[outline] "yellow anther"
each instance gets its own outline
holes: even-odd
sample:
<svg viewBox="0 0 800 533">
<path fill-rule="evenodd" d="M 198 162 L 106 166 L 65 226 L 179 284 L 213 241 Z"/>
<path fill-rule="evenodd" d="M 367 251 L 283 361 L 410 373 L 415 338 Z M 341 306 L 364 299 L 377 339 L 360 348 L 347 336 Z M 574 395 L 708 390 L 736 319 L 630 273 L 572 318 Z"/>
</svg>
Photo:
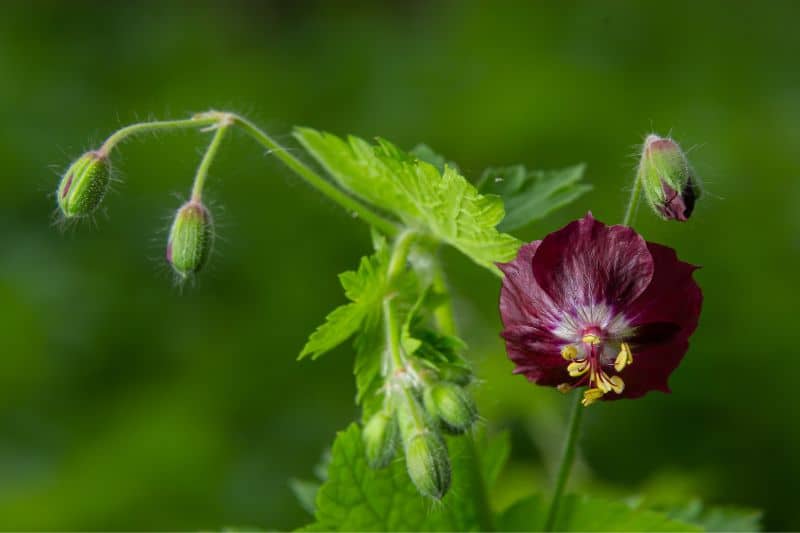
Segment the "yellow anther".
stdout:
<svg viewBox="0 0 800 533">
<path fill-rule="evenodd" d="M 597 335 L 590 333 L 585 335 L 582 338 L 582 342 L 587 344 L 596 345 L 601 344 L 601 340 Z"/>
<path fill-rule="evenodd" d="M 622 342 L 620 351 L 614 362 L 614 367 L 617 372 L 621 371 L 628 365 L 632 364 L 633 360 L 632 353 L 628 344 L 629 343 Z"/>
<path fill-rule="evenodd" d="M 621 394 L 624 389 L 624 383 L 622 379 L 618 376 L 612 376 L 610 379 L 610 385 L 612 390 L 617 394 Z"/>
<path fill-rule="evenodd" d="M 573 345 L 567 345 L 562 348 L 561 352 L 561 356 L 566 360 L 570 361 L 574 360 L 577 356 L 578 352 L 577 348 Z"/>
<path fill-rule="evenodd" d="M 562 393 L 566 393 L 569 392 L 573 388 L 571 384 L 566 383 L 562 383 L 557 386 L 557 390 Z"/>
<path fill-rule="evenodd" d="M 584 407 L 587 407 L 603 396 L 604 392 L 600 389 L 596 388 L 591 388 L 584 391 L 582 402 L 581 402 Z"/>
<path fill-rule="evenodd" d="M 589 369 L 590 365 L 588 360 L 583 360 L 570 363 L 567 368 L 568 372 L 570 376 L 575 377 L 580 376 L 586 373 Z"/>
</svg>

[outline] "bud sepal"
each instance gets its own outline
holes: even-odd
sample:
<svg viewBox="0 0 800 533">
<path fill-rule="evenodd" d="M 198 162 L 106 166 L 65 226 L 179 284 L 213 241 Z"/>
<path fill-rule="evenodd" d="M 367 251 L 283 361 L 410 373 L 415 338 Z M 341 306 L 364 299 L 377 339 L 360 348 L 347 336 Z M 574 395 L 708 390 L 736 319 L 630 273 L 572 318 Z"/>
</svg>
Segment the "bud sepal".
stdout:
<svg viewBox="0 0 800 533">
<path fill-rule="evenodd" d="M 398 427 L 396 419 L 390 409 L 384 409 L 373 415 L 364 426 L 362 435 L 368 463 L 372 468 L 377 469 L 386 467 L 391 461 L 395 454 L 397 441 Z"/>
<path fill-rule="evenodd" d="M 211 252 L 214 238 L 213 221 L 210 213 L 206 207 L 198 201 L 192 200 L 183 205 L 177 212 L 170 231 L 166 251 L 166 258 L 176 273 L 183 279 L 200 271 L 205 264 Z"/>
<path fill-rule="evenodd" d="M 431 416 L 438 419 L 442 422 L 444 429 L 453 434 L 459 434 L 468 430 L 477 420 L 477 410 L 473 401 L 467 392 L 461 387 L 453 383 L 439 382 L 425 389 L 423 400 L 426 409 Z"/>
<path fill-rule="evenodd" d="M 98 208 L 109 187 L 111 176 L 111 170 L 107 155 L 98 151 L 90 151 L 84 154 L 71 165 L 64 174 L 57 189 L 57 202 L 63 216 L 68 219 L 89 216 Z"/>
<path fill-rule="evenodd" d="M 691 215 L 701 192 L 698 181 L 684 153 L 674 140 L 651 134 L 646 138 L 642 152 L 637 179 L 641 180 L 646 199 L 657 215 L 666 220 L 686 221 Z"/>
</svg>

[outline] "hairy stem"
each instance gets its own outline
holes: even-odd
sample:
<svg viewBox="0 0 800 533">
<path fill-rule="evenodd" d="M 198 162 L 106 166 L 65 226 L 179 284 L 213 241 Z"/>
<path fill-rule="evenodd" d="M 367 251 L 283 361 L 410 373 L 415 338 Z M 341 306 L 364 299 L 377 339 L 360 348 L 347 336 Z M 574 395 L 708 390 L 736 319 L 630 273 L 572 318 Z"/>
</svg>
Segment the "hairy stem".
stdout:
<svg viewBox="0 0 800 533">
<path fill-rule="evenodd" d="M 397 225 L 374 212 L 365 205 L 336 187 L 292 155 L 282 146 L 254 124 L 243 117 L 229 113 L 208 112 L 197 116 L 202 117 L 209 115 L 226 116 L 257 142 L 266 148 L 290 169 L 312 186 L 326 196 L 377 229 L 384 234 L 390 237 L 396 236 L 399 230 Z"/>
<path fill-rule="evenodd" d="M 229 126 L 227 125 L 220 125 L 216 130 L 214 136 L 205 153 L 195 176 L 191 196 L 192 202 L 200 202 L 202 198 L 203 187 L 211 164 L 218 150 L 224 136 Z"/>
<path fill-rule="evenodd" d="M 374 227 L 382 233 L 390 237 L 396 236 L 400 230 L 398 225 L 373 211 L 367 206 L 341 190 L 290 154 L 287 150 L 249 120 L 233 113 L 216 111 L 208 111 L 183 120 L 143 122 L 127 126 L 117 131 L 109 137 L 97 151 L 100 156 L 107 156 L 116 145 L 128 137 L 136 134 L 164 130 L 196 128 L 214 126 L 218 128 L 217 134 L 228 126 L 237 126 L 268 150 L 296 174 L 328 198 Z M 203 176 L 200 180 L 199 190 L 202 191 Z M 212 144 L 211 151 L 217 148 Z"/>
<path fill-rule="evenodd" d="M 623 220 L 622 225 L 629 226 L 631 225 L 635 217 L 638 206 L 642 185 L 641 172 L 637 171 L 634 183 Z"/>
<path fill-rule="evenodd" d="M 107 156 L 116 145 L 128 137 L 134 135 L 142 133 L 164 130 L 183 129 L 203 127 L 213 125 L 219 122 L 219 118 L 215 117 L 192 117 L 194 118 L 180 120 L 144 122 L 130 125 L 117 131 L 109 137 L 97 151 L 99 155 Z"/>
</svg>

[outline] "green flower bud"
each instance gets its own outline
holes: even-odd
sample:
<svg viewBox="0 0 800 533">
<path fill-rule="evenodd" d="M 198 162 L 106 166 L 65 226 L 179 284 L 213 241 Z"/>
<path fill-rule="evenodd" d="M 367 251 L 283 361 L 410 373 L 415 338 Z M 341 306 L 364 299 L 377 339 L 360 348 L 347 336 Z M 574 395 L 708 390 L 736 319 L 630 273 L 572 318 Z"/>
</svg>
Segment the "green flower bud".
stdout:
<svg viewBox="0 0 800 533">
<path fill-rule="evenodd" d="M 199 202 L 193 200 L 186 203 L 178 210 L 171 228 L 166 249 L 166 258 L 178 275 L 183 278 L 196 273 L 204 266 L 212 248 L 214 235 L 212 218 L 206 207 Z"/>
<path fill-rule="evenodd" d="M 657 215 L 666 220 L 686 221 L 690 217 L 700 193 L 700 188 L 687 159 L 678 144 L 671 139 L 652 134 L 645 139 L 639 170 L 639 179 L 641 179 L 646 199 Z"/>
<path fill-rule="evenodd" d="M 462 433 L 471 427 L 477 418 L 477 412 L 474 402 L 466 391 L 461 387 L 451 383 L 441 382 L 429 387 L 425 390 L 423 398 L 425 407 L 430 415 L 441 420 L 446 430 L 456 434 Z"/>
<path fill-rule="evenodd" d="M 396 420 L 392 413 L 388 410 L 383 410 L 372 416 L 365 425 L 363 431 L 362 436 L 366 452 L 368 464 L 373 468 L 378 469 L 387 466 L 391 461 L 394 456 L 396 446 L 398 429 Z"/>
<path fill-rule="evenodd" d="M 407 468 L 409 476 L 419 492 L 424 495 L 438 500 L 444 496 L 449 488 L 451 480 L 451 468 L 446 445 L 438 433 L 431 431 L 424 431 L 417 434 L 406 442 L 405 448 Z"/>
<path fill-rule="evenodd" d="M 110 181 L 110 166 L 107 156 L 95 151 L 91 151 L 84 154 L 69 167 L 62 178 L 57 191 L 57 199 L 60 210 L 66 218 L 82 217 L 87 216 L 94 212 L 101 202 L 108 188 Z"/>
<path fill-rule="evenodd" d="M 472 382 L 474 377 L 471 370 L 462 366 L 448 363 L 442 363 L 439 367 L 439 374 L 442 380 L 458 384 L 464 386 Z"/>
</svg>

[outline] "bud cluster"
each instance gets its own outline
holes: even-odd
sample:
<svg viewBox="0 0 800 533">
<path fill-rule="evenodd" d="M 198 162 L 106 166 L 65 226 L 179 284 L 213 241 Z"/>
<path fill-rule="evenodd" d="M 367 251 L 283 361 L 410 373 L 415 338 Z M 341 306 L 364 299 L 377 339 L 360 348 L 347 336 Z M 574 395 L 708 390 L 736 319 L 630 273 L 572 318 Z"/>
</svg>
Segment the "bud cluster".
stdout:
<svg viewBox="0 0 800 533">
<path fill-rule="evenodd" d="M 464 433 L 473 426 L 478 417 L 474 402 L 465 388 L 472 380 L 472 374 L 466 367 L 445 363 L 436 368 L 416 357 L 411 357 L 407 367 L 395 371 L 386 383 L 383 408 L 369 418 L 364 426 L 363 437 L 368 463 L 374 468 L 382 468 L 388 465 L 395 456 L 398 446 L 402 444 L 409 476 L 421 494 L 439 500 L 445 495 L 450 486 L 451 474 L 450 460 L 443 433 L 456 434 Z"/>
</svg>

